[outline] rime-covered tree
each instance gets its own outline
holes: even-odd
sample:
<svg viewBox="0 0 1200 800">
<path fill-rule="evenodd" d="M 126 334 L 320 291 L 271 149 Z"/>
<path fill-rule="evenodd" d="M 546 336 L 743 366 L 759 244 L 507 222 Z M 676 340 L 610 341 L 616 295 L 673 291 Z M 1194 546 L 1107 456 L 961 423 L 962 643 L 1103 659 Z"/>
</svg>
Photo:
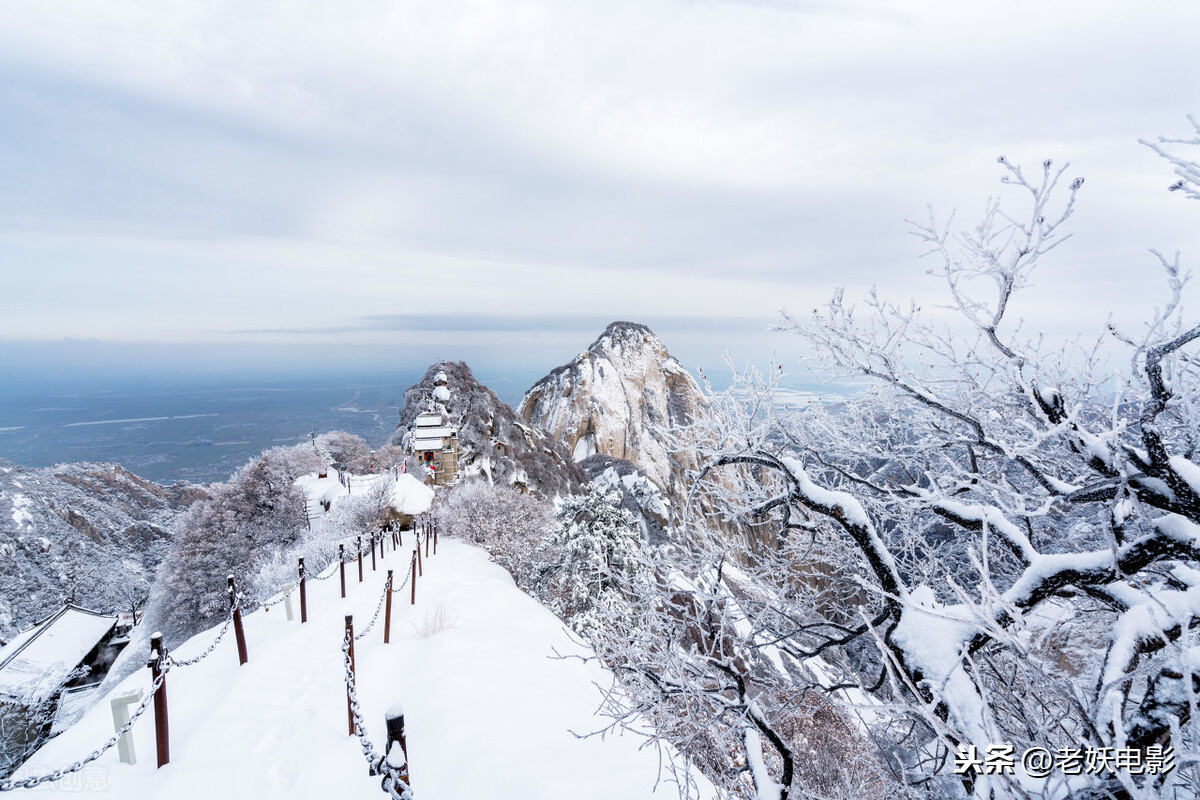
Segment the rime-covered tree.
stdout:
<svg viewBox="0 0 1200 800">
<path fill-rule="evenodd" d="M 574 630 L 587 638 L 593 637 L 606 620 L 616 615 L 636 623 L 635 603 L 648 593 L 653 581 L 653 565 L 641 541 L 639 528 L 633 516 L 621 507 L 619 493 L 593 485 L 586 495 L 571 496 L 561 500 L 555 512 L 557 529 L 544 550 L 553 558 L 540 569 L 533 586 L 534 592 Z"/>
<path fill-rule="evenodd" d="M 370 448 L 361 437 L 344 431 L 332 431 L 317 436 L 315 440 L 315 449 L 327 463 L 353 473 L 365 473 L 369 471 L 371 456 Z"/>
<path fill-rule="evenodd" d="M 865 378 L 871 385 L 850 399 L 786 411 L 774 402 L 775 367 L 765 381 L 751 370 L 738 375 L 733 389 L 713 399 L 715 414 L 687 432 L 705 463 L 693 486 L 757 532 L 743 543 L 698 534 L 685 542 L 696 570 L 658 592 L 664 625 L 656 647 L 625 650 L 624 690 L 610 696 L 610 713 L 657 715 L 659 735 L 685 737 L 697 719 L 719 719 L 752 735 L 723 742 L 751 770 L 756 798 L 813 792 L 793 767 L 795 746 L 780 734 L 789 722 L 788 686 L 837 700 L 865 734 L 881 768 L 868 783 L 898 796 L 1154 798 L 1197 781 L 1199 669 L 1195 657 L 1200 621 L 1200 327 L 1180 310 L 1186 276 L 1176 259 L 1157 258 L 1166 281 L 1164 301 L 1139 332 L 1123 331 L 1099 320 L 1097 340 L 1054 342 L 1020 324 L 1020 300 L 1033 272 L 1062 241 L 1082 183 L 1047 161 L 1034 178 L 1002 158 L 1003 180 L 1024 199 L 1019 208 L 990 203 L 979 226 L 961 232 L 933 221 L 913 226 L 928 249 L 958 322 L 934 323 L 914 303 L 896 304 L 872 293 L 856 306 L 839 293 L 808 315 L 785 314 L 778 327 L 799 336 L 823 375 Z M 1017 760 L 1028 747 L 1122 753 L 1146 763 L 1174 747 L 1175 771 L 1107 770 L 1024 779 L 1003 772 L 955 771 L 955 754 L 985 753 L 990 744 L 1012 744 Z M 1198 173 L 1176 144 L 1171 153 L 1183 187 Z M 846 783 L 836 795 L 862 796 Z"/>
<path fill-rule="evenodd" d="M 225 578 L 232 573 L 242 583 L 262 559 L 295 543 L 305 525 L 303 495 L 285 475 L 274 469 L 270 456 L 264 454 L 243 467 L 231 481 L 213 487 L 209 501 L 196 504 L 180 518 L 172 548 L 161 564 L 148 607 L 149 623 L 174 639 L 218 623 L 229 612 Z"/>
</svg>

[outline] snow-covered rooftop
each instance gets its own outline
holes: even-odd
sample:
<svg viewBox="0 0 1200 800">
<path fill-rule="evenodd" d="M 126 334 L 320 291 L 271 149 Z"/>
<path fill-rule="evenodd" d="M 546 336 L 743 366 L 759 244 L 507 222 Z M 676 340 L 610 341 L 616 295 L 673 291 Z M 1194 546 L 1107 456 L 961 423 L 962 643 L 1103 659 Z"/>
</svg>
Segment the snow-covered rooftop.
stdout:
<svg viewBox="0 0 1200 800">
<path fill-rule="evenodd" d="M 17 636 L 0 650 L 0 693 L 30 701 L 38 701 L 52 694 L 67 678 L 70 673 L 84 658 L 116 625 L 118 618 L 67 605 L 29 630 Z"/>
<path fill-rule="evenodd" d="M 429 412 L 418 415 L 415 421 L 415 426 L 418 427 L 440 426 L 444 423 L 441 414 Z"/>
<path fill-rule="evenodd" d="M 434 497 L 434 490 L 422 483 L 409 473 L 399 475 L 392 488 L 390 504 L 396 511 L 413 516 L 427 512 L 431 508 Z"/>
<path fill-rule="evenodd" d="M 415 436 L 421 438 L 426 438 L 447 437 L 456 435 L 456 430 L 450 426 L 441 426 L 437 427 L 420 427 L 415 432 Z"/>
<path fill-rule="evenodd" d="M 437 438 L 415 438 L 413 441 L 413 448 L 415 451 L 436 450 L 443 450 L 444 440 L 441 436 Z"/>
</svg>

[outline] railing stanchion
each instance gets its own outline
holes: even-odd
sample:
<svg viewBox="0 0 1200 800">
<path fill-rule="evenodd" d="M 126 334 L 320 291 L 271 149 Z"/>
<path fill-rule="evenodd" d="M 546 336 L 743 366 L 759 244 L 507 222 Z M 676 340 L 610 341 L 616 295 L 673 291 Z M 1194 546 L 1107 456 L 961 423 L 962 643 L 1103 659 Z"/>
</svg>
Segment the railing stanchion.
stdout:
<svg viewBox="0 0 1200 800">
<path fill-rule="evenodd" d="M 339 544 L 339 561 L 340 579 L 341 597 L 346 598 L 346 581 L 345 572 L 344 549 L 344 544 Z"/>
<path fill-rule="evenodd" d="M 363 582 L 363 573 L 362 552 L 361 535 L 357 537 L 357 559 L 358 563 L 359 583 Z"/>
<path fill-rule="evenodd" d="M 299 578 L 300 605 L 301 617 L 301 624 L 306 623 L 307 619 L 306 588 L 306 576 L 304 564 L 304 558 L 300 557 L 298 568 Z"/>
<path fill-rule="evenodd" d="M 156 736 L 157 764 L 159 768 L 169 763 L 169 740 L 168 713 L 165 676 L 154 695 L 154 704 Z M 162 634 L 156 631 L 151 638 L 152 658 L 148 665 L 152 670 L 152 681 L 159 681 L 161 674 L 166 668 Z"/>
<path fill-rule="evenodd" d="M 246 664 L 248 660 L 247 650 L 240 608 L 237 599 L 235 579 L 232 574 L 227 577 L 229 598 L 232 610 L 233 623 L 240 665 Z"/>
<path fill-rule="evenodd" d="M 410 785 L 406 739 L 404 727 L 404 715 L 402 706 L 395 704 L 385 713 L 385 721 L 387 733 L 387 742 L 385 748 L 385 756 L 389 762 L 393 762 L 391 755 L 393 746 L 398 744 L 404 756 L 404 765 L 399 771 L 399 777 L 406 785 Z"/>
<path fill-rule="evenodd" d="M 376 571 L 376 537 L 372 532 L 371 539 L 372 572 Z"/>
<path fill-rule="evenodd" d="M 385 590 L 386 594 L 385 607 L 384 635 L 383 640 L 385 644 L 388 644 L 390 639 L 390 622 L 392 603 L 393 570 L 389 569 L 387 574 L 387 578 Z"/>
<path fill-rule="evenodd" d="M 420 541 L 419 538 L 416 542 L 416 561 L 419 575 L 423 576 L 423 567 L 421 555 L 421 550 Z"/>
<path fill-rule="evenodd" d="M 415 599 L 418 569 L 416 560 L 414 556 L 412 563 L 411 590 L 411 605 L 415 605 Z"/>
<path fill-rule="evenodd" d="M 355 668 L 354 655 L 353 615 L 349 614 L 345 616 L 345 633 L 346 637 L 349 641 L 349 651 L 350 669 L 351 675 L 356 677 Z M 347 699 L 348 729 L 349 735 L 355 735 L 355 730 L 353 708 L 351 694 L 351 685 L 347 680 Z"/>
</svg>

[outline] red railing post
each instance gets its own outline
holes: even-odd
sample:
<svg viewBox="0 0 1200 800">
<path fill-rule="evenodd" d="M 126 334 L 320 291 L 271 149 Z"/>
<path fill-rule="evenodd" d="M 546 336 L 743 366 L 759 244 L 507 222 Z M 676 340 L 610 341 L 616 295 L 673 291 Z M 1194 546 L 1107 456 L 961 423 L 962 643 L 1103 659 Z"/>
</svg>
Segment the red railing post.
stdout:
<svg viewBox="0 0 1200 800">
<path fill-rule="evenodd" d="M 345 615 L 345 626 L 346 636 L 349 640 L 349 650 L 350 670 L 351 676 L 355 676 L 353 621 L 353 615 Z M 347 699 L 348 727 L 349 735 L 354 735 L 355 731 L 353 709 L 351 698 L 351 687 L 348 678 L 347 683 Z"/>
<path fill-rule="evenodd" d="M 159 768 L 169 763 L 169 741 L 168 712 L 165 677 L 154 694 L 154 705 L 156 736 L 157 764 Z M 162 634 L 156 631 L 151 638 L 151 646 L 152 658 L 148 664 L 152 671 L 152 680 L 157 682 L 164 669 L 165 651 L 163 647 Z"/>
<path fill-rule="evenodd" d="M 247 650 L 242 621 L 242 615 L 237 603 L 235 580 L 233 574 L 227 577 L 229 598 L 232 610 L 233 623 L 240 665 L 246 664 L 248 660 Z"/>
<path fill-rule="evenodd" d="M 340 577 L 341 597 L 346 598 L 346 580 L 345 573 L 344 550 L 344 544 L 339 544 L 339 563 Z"/>
<path fill-rule="evenodd" d="M 389 643 L 390 635 L 390 621 L 392 602 L 393 570 L 388 569 L 386 585 L 384 635 L 383 639 L 385 644 Z"/>
<path fill-rule="evenodd" d="M 415 598 L 417 578 L 418 569 L 416 560 L 414 556 L 412 563 L 411 590 L 411 605 L 415 605 Z"/>
<path fill-rule="evenodd" d="M 304 558 L 300 557 L 298 566 L 301 618 L 302 625 L 307 621 L 306 586 L 306 574 L 304 564 Z"/>
<path fill-rule="evenodd" d="M 406 784 L 410 784 L 406 739 L 404 727 L 404 716 L 402 708 L 394 706 L 385 715 L 385 720 L 387 735 L 387 744 L 385 748 L 385 756 L 390 756 L 391 751 L 394 744 L 399 744 L 404 756 L 405 763 L 399 774 L 400 779 Z"/>
<path fill-rule="evenodd" d="M 417 561 L 418 573 L 423 576 L 423 568 L 421 555 L 421 551 L 420 540 L 418 539 L 416 543 L 416 557 Z"/>
</svg>

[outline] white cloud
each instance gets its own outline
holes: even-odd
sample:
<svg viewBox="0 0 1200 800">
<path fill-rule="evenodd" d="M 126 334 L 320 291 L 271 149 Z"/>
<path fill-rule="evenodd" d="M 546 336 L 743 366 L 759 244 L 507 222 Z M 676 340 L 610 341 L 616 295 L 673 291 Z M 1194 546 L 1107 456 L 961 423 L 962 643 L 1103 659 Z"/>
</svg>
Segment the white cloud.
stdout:
<svg viewBox="0 0 1200 800">
<path fill-rule="evenodd" d="M 1194 211 L 1163 191 L 1170 174 L 1135 138 L 1181 131 L 1198 59 L 1187 37 L 1200 15 L 1190 4 L 1049 2 L 858 4 L 780 0 L 613 0 L 609 2 L 295 3 L 266 6 L 184 1 L 166 5 L 48 1 L 11 7 L 0 30 L 0 117 L 19 121 L 0 132 L 0 220 L 0 257 L 20 272 L 1 308 L 0 335 L 207 339 L 235 330 L 294 327 L 315 317 L 343 323 L 419 302 L 463 312 L 573 310 L 624 317 L 655 314 L 772 317 L 777 307 L 819 301 L 839 281 L 909 293 L 927 291 L 902 219 L 921 215 L 926 200 L 966 221 L 997 186 L 996 154 L 1033 164 L 1047 156 L 1070 161 L 1088 178 L 1077 219 L 1078 239 L 1059 253 L 1039 282 L 1048 293 L 1085 282 L 1066 317 L 1092 320 L 1153 301 L 1144 252 L 1150 246 L 1200 253 Z"/>
</svg>

